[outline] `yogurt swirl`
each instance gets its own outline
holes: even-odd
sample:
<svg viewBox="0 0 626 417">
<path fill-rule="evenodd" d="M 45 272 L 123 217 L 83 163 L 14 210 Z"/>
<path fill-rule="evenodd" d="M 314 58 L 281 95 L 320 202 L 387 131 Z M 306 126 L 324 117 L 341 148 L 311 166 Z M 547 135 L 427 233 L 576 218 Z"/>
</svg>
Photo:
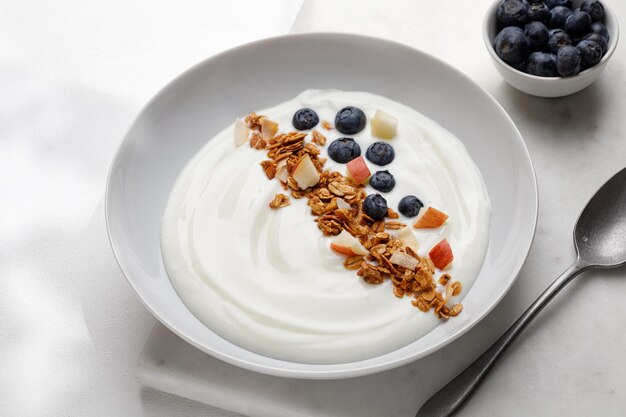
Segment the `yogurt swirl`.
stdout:
<svg viewBox="0 0 626 417">
<path fill-rule="evenodd" d="M 265 152 L 234 144 L 234 130 L 232 124 L 213 138 L 194 156 L 180 174 L 171 192 L 162 222 L 161 245 L 164 264 L 174 288 L 192 313 L 218 335 L 245 349 L 274 358 L 305 363 L 328 364 L 363 360 L 403 347 L 432 330 L 439 322 L 434 314 L 421 312 L 410 303 L 410 298 L 399 299 L 393 295 L 391 282 L 371 286 L 343 266 L 344 257 L 330 250 L 330 238 L 321 235 L 304 199 L 291 199 L 291 205 L 277 210 L 269 209 L 268 204 L 282 189 L 278 180 L 268 180 L 258 163 L 266 158 Z M 384 196 L 390 207 L 396 209 L 401 198 L 409 194 L 417 195 L 424 203 L 445 211 L 451 217 L 443 227 L 424 231 L 414 230 L 423 256 L 442 238 L 448 238 L 456 259 L 447 272 L 463 284 L 462 298 L 472 285 L 482 266 L 488 245 L 490 205 L 480 173 L 461 142 L 442 127 L 409 107 L 372 93 L 331 90 L 307 90 L 292 100 L 258 112 L 279 123 L 281 131 L 292 131 L 291 119 L 295 111 L 303 107 L 313 108 L 322 120 L 333 121 L 336 112 L 346 105 L 359 106 L 370 119 L 379 108 L 400 120 L 396 137 L 389 141 L 396 151 L 396 160 L 381 169 L 388 169 L 396 178 L 396 187 Z M 372 142 L 369 120 L 365 129 L 353 137 L 360 145 L 363 153 Z M 345 172 L 345 166 L 329 159 L 324 168 Z M 330 141 L 342 135 L 335 131 L 327 132 L 316 126 Z M 399 220 L 411 225 L 412 221 L 401 216 Z M 372 173 L 378 167 L 369 164 Z M 376 191 L 367 186 L 368 193 Z"/>
</svg>

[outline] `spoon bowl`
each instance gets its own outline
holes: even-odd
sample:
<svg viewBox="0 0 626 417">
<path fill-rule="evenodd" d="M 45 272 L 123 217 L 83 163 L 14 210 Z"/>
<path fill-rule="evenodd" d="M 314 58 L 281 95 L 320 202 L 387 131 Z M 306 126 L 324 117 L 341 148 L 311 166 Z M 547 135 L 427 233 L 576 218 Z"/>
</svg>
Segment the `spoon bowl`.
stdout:
<svg viewBox="0 0 626 417">
<path fill-rule="evenodd" d="M 580 215 L 574 231 L 574 240 L 580 261 L 589 266 L 607 268 L 619 266 L 626 263 L 626 168 L 615 175 L 600 188 L 592 198 Z"/>
</svg>

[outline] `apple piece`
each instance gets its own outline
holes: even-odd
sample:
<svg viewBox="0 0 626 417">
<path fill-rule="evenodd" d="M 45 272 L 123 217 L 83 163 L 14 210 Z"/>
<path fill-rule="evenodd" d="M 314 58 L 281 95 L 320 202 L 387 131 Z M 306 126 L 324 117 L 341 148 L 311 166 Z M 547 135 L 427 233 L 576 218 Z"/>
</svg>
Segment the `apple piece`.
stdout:
<svg viewBox="0 0 626 417">
<path fill-rule="evenodd" d="M 337 201 L 337 207 L 340 209 L 350 209 L 352 208 L 351 205 L 341 198 L 337 198 L 336 203 Z"/>
<path fill-rule="evenodd" d="M 364 256 L 368 255 L 369 251 L 363 247 L 359 241 L 346 230 L 342 230 L 342 232 L 338 235 L 335 238 L 331 243 L 331 249 L 339 253 L 351 256 L 359 255 Z"/>
<path fill-rule="evenodd" d="M 272 121 L 266 118 L 262 118 L 261 121 L 261 133 L 262 137 L 264 140 L 268 140 L 274 137 L 274 136 L 278 130 L 278 123 Z"/>
<path fill-rule="evenodd" d="M 287 167 L 286 160 L 282 160 L 277 164 L 275 177 L 277 178 L 284 183 L 286 183 L 288 179 L 288 175 L 289 176 Z"/>
<path fill-rule="evenodd" d="M 250 130 L 245 122 L 237 117 L 234 124 L 234 135 L 235 145 L 239 147 L 246 143 L 249 136 Z"/>
<path fill-rule="evenodd" d="M 444 270 L 454 259 L 452 250 L 447 239 L 444 239 L 441 241 L 430 250 L 429 256 L 435 266 L 441 270 Z"/>
<path fill-rule="evenodd" d="M 352 178 L 356 183 L 364 183 L 368 180 L 371 175 L 371 173 L 362 155 L 354 159 L 347 163 L 348 176 Z"/>
<path fill-rule="evenodd" d="M 302 190 L 315 185 L 319 182 L 320 176 L 315 166 L 307 153 L 298 163 L 295 168 L 292 175 L 298 184 L 298 187 Z"/>
<path fill-rule="evenodd" d="M 408 227 L 404 227 L 399 229 L 398 229 L 396 233 L 396 237 L 401 241 L 404 246 L 407 246 L 417 253 L 419 246 L 417 239 L 414 234 L 412 230 Z"/>
<path fill-rule="evenodd" d="M 418 229 L 427 228 L 436 228 L 441 226 L 445 223 L 449 216 L 446 214 L 432 207 L 428 207 L 428 208 L 422 215 L 418 217 L 416 221 L 413 225 L 413 227 Z"/>
<path fill-rule="evenodd" d="M 400 266 L 413 271 L 416 269 L 419 264 L 419 260 L 405 253 L 399 251 L 395 251 L 389 260 L 392 264 Z"/>
<path fill-rule="evenodd" d="M 371 132 L 372 136 L 384 139 L 392 139 L 396 134 L 398 123 L 398 119 L 391 115 L 379 109 L 378 109 L 375 114 L 371 122 Z"/>
</svg>

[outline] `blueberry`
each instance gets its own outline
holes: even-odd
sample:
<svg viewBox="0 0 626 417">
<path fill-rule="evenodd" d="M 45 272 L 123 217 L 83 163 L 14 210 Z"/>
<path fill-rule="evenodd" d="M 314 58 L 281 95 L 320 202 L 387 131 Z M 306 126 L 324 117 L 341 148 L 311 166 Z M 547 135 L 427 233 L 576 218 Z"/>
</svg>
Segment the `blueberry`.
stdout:
<svg viewBox="0 0 626 417">
<path fill-rule="evenodd" d="M 528 14 L 528 20 L 533 21 L 539 21 L 547 23 L 549 19 L 550 15 L 550 10 L 547 6 L 543 1 L 539 1 L 531 4 Z"/>
<path fill-rule="evenodd" d="M 498 6 L 496 12 L 497 21 L 503 26 L 509 26 L 511 25 L 522 26 L 528 21 L 528 16 L 529 4 L 523 0 L 502 0 Z"/>
<path fill-rule="evenodd" d="M 550 53 L 540 52 L 533 52 L 529 57 L 526 66 L 526 72 L 529 74 L 544 77 L 558 77 L 559 75 L 556 65 L 556 55 Z"/>
<path fill-rule="evenodd" d="M 387 202 L 381 195 L 377 193 L 378 194 L 369 195 L 364 199 L 362 207 L 365 214 L 371 218 L 376 221 L 382 220 L 386 216 L 388 211 Z"/>
<path fill-rule="evenodd" d="M 408 217 L 413 217 L 417 216 L 420 210 L 424 205 L 417 197 L 412 195 L 409 195 L 402 198 L 399 203 L 398 209 L 400 213 Z"/>
<path fill-rule="evenodd" d="M 377 165 L 382 166 L 386 165 L 392 162 L 395 156 L 395 152 L 392 146 L 385 142 L 378 141 L 369 146 L 366 152 L 366 158 L 371 162 Z"/>
<path fill-rule="evenodd" d="M 600 22 L 594 22 L 591 26 L 591 32 L 594 33 L 598 34 L 603 37 L 607 40 L 607 43 L 610 39 L 610 36 L 608 30 L 604 24 Z"/>
<path fill-rule="evenodd" d="M 576 38 L 581 37 L 587 33 L 591 32 L 591 27 L 592 21 L 591 17 L 588 13 L 581 11 L 574 11 L 566 20 L 565 29 L 572 37 Z"/>
<path fill-rule="evenodd" d="M 570 9 L 562 6 L 555 6 L 550 12 L 549 24 L 550 28 L 557 28 L 564 29 L 567 18 L 574 12 Z"/>
<path fill-rule="evenodd" d="M 605 38 L 598 34 L 595 33 L 591 33 L 584 36 L 582 40 L 587 40 L 595 42 L 601 47 L 602 51 L 602 55 L 606 54 L 606 53 L 608 49 L 608 43 Z"/>
<path fill-rule="evenodd" d="M 556 55 L 558 51 L 558 49 L 564 46 L 571 45 L 572 43 L 571 37 L 562 29 L 551 29 L 549 32 L 548 44 L 547 48 L 549 52 Z"/>
<path fill-rule="evenodd" d="M 572 1 L 570 0 L 545 0 L 547 6 L 551 9 L 552 9 L 559 6 L 564 7 L 571 9 L 572 7 Z"/>
<path fill-rule="evenodd" d="M 366 122 L 366 117 L 363 111 L 357 107 L 347 106 L 340 110 L 337 114 L 335 120 L 335 126 L 338 131 L 344 134 L 354 134 L 358 133 L 364 129 Z"/>
<path fill-rule="evenodd" d="M 516 66 L 524 62 L 528 56 L 530 51 L 530 44 L 523 30 L 517 27 L 510 26 L 501 30 L 495 38 L 494 43 L 495 51 L 500 58 L 509 65 Z"/>
<path fill-rule="evenodd" d="M 319 122 L 319 118 L 316 112 L 309 108 L 302 108 L 295 112 L 292 119 L 292 123 L 294 127 L 298 130 L 307 130 L 311 129 L 316 126 Z"/>
<path fill-rule="evenodd" d="M 361 155 L 361 151 L 360 147 L 357 142 L 353 140 L 355 139 L 342 137 L 335 140 L 329 145 L 328 150 L 328 154 L 330 158 L 337 162 L 342 163 L 347 163 Z"/>
<path fill-rule="evenodd" d="M 525 27 L 525 34 L 528 39 L 531 51 L 543 51 L 547 46 L 549 34 L 548 29 L 542 22 L 534 22 L 528 23 Z"/>
<path fill-rule="evenodd" d="M 604 8 L 601 2 L 597 0 L 586 0 L 580 5 L 580 10 L 589 14 L 594 22 L 601 21 L 604 19 Z"/>
<path fill-rule="evenodd" d="M 386 170 L 382 171 L 377 171 L 370 177 L 369 184 L 375 189 L 382 192 L 390 192 L 395 186 L 395 180 L 392 174 Z"/>
<path fill-rule="evenodd" d="M 581 69 L 581 55 L 578 49 L 574 46 L 568 45 L 569 46 L 564 46 L 559 49 L 557 55 L 557 69 L 560 75 L 565 77 L 575 75 L 579 73 Z"/>
<path fill-rule="evenodd" d="M 581 64 L 583 68 L 588 68 L 596 64 L 601 60 L 602 56 L 602 50 L 601 46 L 597 43 L 593 41 L 589 40 L 583 40 L 576 45 L 576 47 L 580 53 L 581 60 Z"/>
</svg>

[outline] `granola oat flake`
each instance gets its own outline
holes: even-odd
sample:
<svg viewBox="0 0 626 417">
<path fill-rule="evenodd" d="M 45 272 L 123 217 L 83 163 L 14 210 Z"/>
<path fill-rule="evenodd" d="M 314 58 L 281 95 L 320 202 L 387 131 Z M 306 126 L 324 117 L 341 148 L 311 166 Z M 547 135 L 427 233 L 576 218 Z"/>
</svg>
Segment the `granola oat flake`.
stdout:
<svg viewBox="0 0 626 417">
<path fill-rule="evenodd" d="M 227 127 L 207 144 L 183 169 L 171 193 L 163 219 L 161 242 L 164 263 L 172 284 L 190 311 L 213 331 L 228 340 L 254 352 L 281 359 L 312 363 L 336 363 L 369 358 L 401 347 L 427 334 L 439 323 L 462 313 L 462 299 L 479 273 L 487 248 L 489 228 L 489 201 L 479 172 L 459 139 L 425 116 L 399 103 L 369 93 L 328 90 L 307 90 L 297 97 L 272 108 L 240 115 L 236 124 Z M 376 221 L 364 214 L 361 204 L 368 194 L 377 193 L 364 181 L 356 183 L 344 165 L 331 160 L 326 152 L 329 142 L 343 136 L 328 121 L 346 104 L 361 108 L 369 119 L 364 130 L 351 136 L 364 151 L 374 141 L 369 120 L 379 111 L 394 117 L 397 131 L 391 139 L 383 139 L 395 148 L 396 158 L 386 167 L 396 178 L 396 187 L 383 195 L 389 206 L 386 218 Z M 406 218 L 396 208 L 403 195 L 418 195 L 428 207 L 445 212 L 446 218 Z M 322 122 L 309 131 L 296 131 L 290 121 L 295 111 L 305 106 L 314 110 Z M 365 160 L 372 172 L 379 168 Z M 453 250 L 453 258 L 440 248 Z"/>
</svg>

